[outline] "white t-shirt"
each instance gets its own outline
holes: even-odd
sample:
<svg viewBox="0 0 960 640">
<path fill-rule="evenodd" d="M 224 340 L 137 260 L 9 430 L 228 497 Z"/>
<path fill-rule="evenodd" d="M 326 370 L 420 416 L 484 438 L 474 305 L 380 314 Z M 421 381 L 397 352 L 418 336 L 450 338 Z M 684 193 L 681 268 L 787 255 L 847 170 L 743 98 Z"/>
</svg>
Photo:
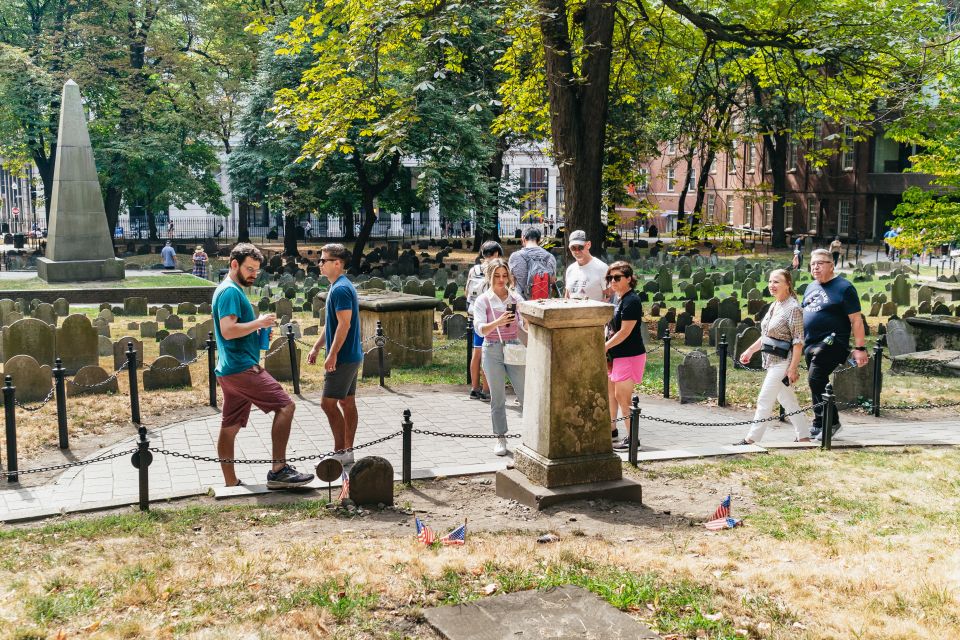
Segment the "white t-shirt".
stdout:
<svg viewBox="0 0 960 640">
<path fill-rule="evenodd" d="M 593 256 L 590 262 L 583 266 L 574 261 L 566 270 L 565 287 L 570 299 L 588 299 L 604 302 L 604 296 L 603 292 L 605 288 L 604 281 L 608 267 L 604 262 Z"/>
</svg>

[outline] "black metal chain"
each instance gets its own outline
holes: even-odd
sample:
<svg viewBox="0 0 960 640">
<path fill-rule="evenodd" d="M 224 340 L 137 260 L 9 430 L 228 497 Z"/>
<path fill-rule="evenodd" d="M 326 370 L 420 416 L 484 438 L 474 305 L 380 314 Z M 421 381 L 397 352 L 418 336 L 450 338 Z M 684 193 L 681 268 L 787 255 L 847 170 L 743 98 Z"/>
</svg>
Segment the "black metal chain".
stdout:
<svg viewBox="0 0 960 640">
<path fill-rule="evenodd" d="M 717 423 L 705 423 L 688 421 L 674 420 L 641 413 L 639 416 L 642 419 L 681 426 L 710 427 L 745 426 L 759 423 L 779 420 L 783 417 L 787 417 L 815 409 L 815 408 L 824 406 L 826 402 L 821 403 L 807 407 L 801 408 L 795 411 L 787 413 L 782 416 L 776 415 L 765 418 L 733 422 Z"/>
<path fill-rule="evenodd" d="M 43 467 L 11 471 L 12 470 L 0 471 L 0 476 L 12 476 L 33 474 L 45 472 L 62 470 L 74 467 L 84 466 L 136 453 L 138 449 L 132 449 L 101 456 L 92 459 Z"/>
<path fill-rule="evenodd" d="M 947 408 L 960 406 L 960 401 L 956 401 L 954 402 L 918 404 L 914 405 L 905 404 L 893 405 L 880 404 L 882 409 L 888 411 L 916 410 L 931 409 Z"/>
<path fill-rule="evenodd" d="M 384 336 L 386 340 L 395 345 L 406 350 L 418 353 L 436 352 L 454 347 L 462 346 L 460 341 L 464 340 L 469 334 L 469 332 L 465 332 L 464 334 L 456 338 L 449 339 L 447 344 L 437 347 L 422 349 L 411 347 L 398 342 L 388 336 Z"/>
<path fill-rule="evenodd" d="M 330 457 L 339 454 L 348 453 L 381 443 L 402 435 L 401 430 L 380 438 L 354 447 L 322 453 L 283 459 L 229 459 L 210 456 L 201 456 L 154 447 L 149 447 L 149 450 L 159 454 L 205 462 L 232 464 L 274 464 L 300 462 Z"/>
<path fill-rule="evenodd" d="M 125 361 L 121 366 L 121 367 L 114 372 L 103 381 L 89 385 L 85 385 L 75 382 L 75 379 L 66 381 L 71 385 L 80 389 L 93 389 L 105 385 L 114 380 L 128 367 L 129 361 Z"/>
<path fill-rule="evenodd" d="M 37 404 L 33 405 L 26 405 L 15 398 L 15 405 L 29 412 L 34 412 L 39 410 L 49 402 L 55 393 L 55 386 L 50 388 L 50 390 L 44 399 Z"/>
<path fill-rule="evenodd" d="M 430 430 L 412 429 L 412 433 L 431 436 L 444 437 L 475 439 L 490 439 L 503 437 L 506 438 L 519 438 L 523 436 L 520 434 L 505 434 L 501 435 L 493 434 L 476 434 L 456 433 L 436 431 Z"/>
</svg>

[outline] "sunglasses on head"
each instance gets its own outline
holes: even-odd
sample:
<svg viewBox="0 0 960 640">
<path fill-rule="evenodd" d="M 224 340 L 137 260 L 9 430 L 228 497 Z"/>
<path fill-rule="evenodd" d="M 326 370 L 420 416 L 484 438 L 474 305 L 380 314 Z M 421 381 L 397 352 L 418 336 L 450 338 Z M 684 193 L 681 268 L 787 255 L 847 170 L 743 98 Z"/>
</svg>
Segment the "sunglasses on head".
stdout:
<svg viewBox="0 0 960 640">
<path fill-rule="evenodd" d="M 585 246 L 586 245 L 570 245 L 570 247 L 569 247 L 571 251 L 580 251 L 584 250 Z"/>
<path fill-rule="evenodd" d="M 621 274 L 615 274 L 613 275 L 609 275 L 605 277 L 605 281 L 608 283 L 612 281 L 618 282 L 622 281 L 620 280 L 628 277 Z"/>
</svg>

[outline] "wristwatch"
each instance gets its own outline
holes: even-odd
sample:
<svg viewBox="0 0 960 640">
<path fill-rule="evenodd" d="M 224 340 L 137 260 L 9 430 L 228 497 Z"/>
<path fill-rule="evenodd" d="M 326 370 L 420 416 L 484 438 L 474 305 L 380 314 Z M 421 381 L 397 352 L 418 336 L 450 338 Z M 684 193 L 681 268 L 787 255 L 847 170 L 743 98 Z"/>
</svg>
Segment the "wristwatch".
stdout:
<svg viewBox="0 0 960 640">
<path fill-rule="evenodd" d="M 854 350 L 861 351 L 867 351 L 867 350 L 866 346 L 856 346 L 855 348 L 854 346 Z"/>
</svg>

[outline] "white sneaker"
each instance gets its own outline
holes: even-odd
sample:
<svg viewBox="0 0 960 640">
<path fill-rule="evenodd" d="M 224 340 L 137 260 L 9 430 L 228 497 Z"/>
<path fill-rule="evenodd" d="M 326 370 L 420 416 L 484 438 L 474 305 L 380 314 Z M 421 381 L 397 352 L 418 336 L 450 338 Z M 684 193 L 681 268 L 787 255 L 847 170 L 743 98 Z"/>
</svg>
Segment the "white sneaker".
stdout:
<svg viewBox="0 0 960 640">
<path fill-rule="evenodd" d="M 333 455 L 340 462 L 343 467 L 346 467 L 354 464 L 354 455 L 353 451 L 352 451 L 342 453 Z"/>
<path fill-rule="evenodd" d="M 508 453 L 506 438 L 502 436 L 498 437 L 498 438 L 494 448 L 495 455 L 500 456 L 504 456 Z"/>
</svg>

